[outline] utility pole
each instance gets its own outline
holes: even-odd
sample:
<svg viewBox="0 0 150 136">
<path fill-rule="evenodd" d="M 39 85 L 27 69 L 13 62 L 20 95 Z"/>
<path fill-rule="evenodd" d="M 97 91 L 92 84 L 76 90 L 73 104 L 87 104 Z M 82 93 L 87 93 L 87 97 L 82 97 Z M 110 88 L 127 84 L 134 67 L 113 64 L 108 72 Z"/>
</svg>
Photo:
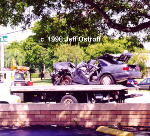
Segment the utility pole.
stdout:
<svg viewBox="0 0 150 136">
<path fill-rule="evenodd" d="M 8 36 L 0 36 L 0 49 L 1 63 L 1 72 L 4 68 L 4 43 L 8 41 L 7 40 Z"/>
</svg>

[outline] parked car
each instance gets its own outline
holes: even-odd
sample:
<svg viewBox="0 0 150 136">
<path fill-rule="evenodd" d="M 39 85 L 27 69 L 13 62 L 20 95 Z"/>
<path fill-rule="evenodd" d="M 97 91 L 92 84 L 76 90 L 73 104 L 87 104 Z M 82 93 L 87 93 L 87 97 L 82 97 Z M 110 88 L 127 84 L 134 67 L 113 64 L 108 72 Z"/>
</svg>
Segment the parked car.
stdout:
<svg viewBox="0 0 150 136">
<path fill-rule="evenodd" d="M 135 79 L 128 79 L 127 82 L 126 86 L 129 87 L 137 87 L 138 83 Z"/>
<path fill-rule="evenodd" d="M 56 85 L 63 84 L 70 84 L 74 83 L 83 84 L 99 84 L 106 85 L 120 83 L 120 84 L 124 83 L 126 84 L 128 79 L 142 78 L 141 77 L 141 73 L 139 67 L 139 66 L 134 65 L 130 65 L 126 64 L 131 57 L 132 55 L 129 53 L 125 53 L 127 54 L 123 54 L 118 57 L 117 58 L 111 55 L 107 54 L 101 56 L 94 60 L 90 60 L 89 62 L 85 63 L 86 62 L 78 64 L 75 68 L 75 65 L 69 62 L 60 62 L 55 64 L 54 66 L 55 72 L 53 72 L 52 77 L 52 83 Z"/>
<path fill-rule="evenodd" d="M 138 84 L 140 90 L 150 90 L 150 78 L 146 78 Z"/>
</svg>

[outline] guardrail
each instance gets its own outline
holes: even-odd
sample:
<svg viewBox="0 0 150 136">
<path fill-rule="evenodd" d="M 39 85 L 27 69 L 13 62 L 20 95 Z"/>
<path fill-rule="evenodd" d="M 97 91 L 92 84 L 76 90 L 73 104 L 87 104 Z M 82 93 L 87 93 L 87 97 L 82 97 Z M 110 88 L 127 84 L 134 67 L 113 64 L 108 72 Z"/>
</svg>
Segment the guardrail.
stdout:
<svg viewBox="0 0 150 136">
<path fill-rule="evenodd" d="M 35 103 L 37 104 L 0 104 L 0 125 L 3 126 L 20 126 L 41 125 L 48 125 L 69 126 L 76 126 L 90 127 L 94 128 L 98 126 L 105 125 L 112 125 L 133 126 L 150 126 L 150 104 L 128 104 L 124 103 L 118 104 L 68 104 L 70 105 L 62 104 L 41 104 Z"/>
</svg>

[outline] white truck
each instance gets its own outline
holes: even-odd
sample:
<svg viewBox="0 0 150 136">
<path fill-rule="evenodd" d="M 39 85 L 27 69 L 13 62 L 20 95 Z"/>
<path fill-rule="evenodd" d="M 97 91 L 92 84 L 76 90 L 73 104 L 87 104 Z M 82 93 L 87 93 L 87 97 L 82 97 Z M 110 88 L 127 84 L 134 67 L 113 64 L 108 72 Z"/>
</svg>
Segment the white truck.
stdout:
<svg viewBox="0 0 150 136">
<path fill-rule="evenodd" d="M 8 85 L 4 83 L 0 83 L 0 103 L 5 103 L 12 104 L 21 103 L 21 98 L 20 97 L 16 95 L 12 95 L 11 92 L 11 90 L 9 89 L 11 89 L 9 85 L 8 87 Z"/>
<path fill-rule="evenodd" d="M 14 72 L 10 71 L 0 71 L 0 103 L 7 103 L 12 104 L 21 103 L 21 99 L 20 97 L 16 95 L 12 95 L 11 92 L 11 86 L 13 82 L 12 82 L 13 80 Z"/>
</svg>

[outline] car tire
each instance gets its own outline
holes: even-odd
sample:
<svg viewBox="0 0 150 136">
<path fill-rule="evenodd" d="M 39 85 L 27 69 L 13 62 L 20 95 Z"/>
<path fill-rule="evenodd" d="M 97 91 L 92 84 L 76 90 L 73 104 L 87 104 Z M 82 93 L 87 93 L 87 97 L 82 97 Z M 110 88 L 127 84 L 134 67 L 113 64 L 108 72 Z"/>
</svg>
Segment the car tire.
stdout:
<svg viewBox="0 0 150 136">
<path fill-rule="evenodd" d="M 62 103 L 69 104 L 78 103 L 78 101 L 74 96 L 70 95 L 66 95 L 62 97 L 61 102 Z"/>
<path fill-rule="evenodd" d="M 63 85 L 71 85 L 72 84 L 72 80 L 71 76 L 64 76 L 61 80 L 60 84 Z"/>
<path fill-rule="evenodd" d="M 115 84 L 115 80 L 113 78 L 110 74 L 104 74 L 106 75 L 102 75 L 100 78 L 99 83 L 102 85 L 106 85 Z"/>
</svg>

